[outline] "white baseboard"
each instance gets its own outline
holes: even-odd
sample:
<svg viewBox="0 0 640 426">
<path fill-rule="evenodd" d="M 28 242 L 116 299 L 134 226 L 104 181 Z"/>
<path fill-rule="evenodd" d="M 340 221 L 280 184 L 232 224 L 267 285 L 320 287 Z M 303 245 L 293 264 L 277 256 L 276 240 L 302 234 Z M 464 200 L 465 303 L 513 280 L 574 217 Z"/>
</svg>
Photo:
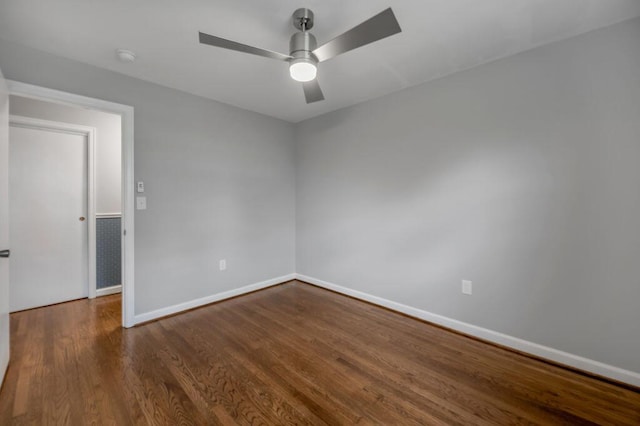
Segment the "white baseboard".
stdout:
<svg viewBox="0 0 640 426">
<path fill-rule="evenodd" d="M 636 386 L 640 386 L 640 374 L 552 348 L 463 322 L 379 297 L 304 275 L 296 274 L 296 279 L 384 307 L 417 318 L 491 342 L 508 347 L 552 361 L 605 377 Z"/>
<path fill-rule="evenodd" d="M 295 279 L 296 274 L 291 274 L 287 275 L 256 283 L 239 288 L 219 293 L 167 307 L 141 314 L 135 315 L 134 320 L 134 325 L 153 320 L 212 303 L 276 285 Z"/>
<path fill-rule="evenodd" d="M 122 285 L 117 285 L 113 286 L 99 289 L 96 290 L 96 297 L 104 296 L 119 293 L 121 293 L 122 289 Z"/>
</svg>

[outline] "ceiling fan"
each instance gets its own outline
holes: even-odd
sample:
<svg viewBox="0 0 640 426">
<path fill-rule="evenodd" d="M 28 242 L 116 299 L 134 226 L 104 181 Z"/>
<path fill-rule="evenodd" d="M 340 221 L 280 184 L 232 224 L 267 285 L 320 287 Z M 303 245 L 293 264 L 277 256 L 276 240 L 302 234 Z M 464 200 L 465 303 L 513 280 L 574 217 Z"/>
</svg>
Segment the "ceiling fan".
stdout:
<svg viewBox="0 0 640 426">
<path fill-rule="evenodd" d="M 200 43 L 279 60 L 289 63 L 290 76 L 295 80 L 303 83 L 303 90 L 307 104 L 324 100 L 324 96 L 317 80 L 317 64 L 357 48 L 401 32 L 401 29 L 391 8 L 385 10 L 326 43 L 318 47 L 315 37 L 308 31 L 314 26 L 314 14 L 310 9 L 300 8 L 293 13 L 293 26 L 300 31 L 294 33 L 290 40 L 290 51 L 288 55 L 243 44 L 201 32 L 199 32 L 199 39 Z"/>
</svg>

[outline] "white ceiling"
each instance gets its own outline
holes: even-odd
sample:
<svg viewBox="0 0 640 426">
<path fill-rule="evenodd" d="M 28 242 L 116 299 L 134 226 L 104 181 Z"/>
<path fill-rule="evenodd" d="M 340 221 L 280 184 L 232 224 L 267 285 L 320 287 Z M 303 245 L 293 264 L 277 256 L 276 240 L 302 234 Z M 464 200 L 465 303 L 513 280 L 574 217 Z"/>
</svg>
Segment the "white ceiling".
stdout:
<svg viewBox="0 0 640 426">
<path fill-rule="evenodd" d="M 119 0 L 0 0 L 0 37 L 44 51 L 293 122 L 299 121 L 383 95 L 541 45 L 625 20 L 640 16 L 640 0 L 378 0 L 356 1 L 332 0 Z M 312 31 L 320 45 L 389 6 L 393 9 L 404 32 L 320 64 L 318 78 L 326 97 L 325 101 L 306 105 L 300 84 L 290 80 L 287 63 L 198 44 L 198 31 L 287 54 L 289 38 L 296 31 L 290 23 L 290 14 L 299 7 L 309 7 L 315 14 L 315 26 Z M 137 53 L 139 59 L 133 64 L 120 64 L 115 57 L 115 48 L 131 49 Z"/>
</svg>

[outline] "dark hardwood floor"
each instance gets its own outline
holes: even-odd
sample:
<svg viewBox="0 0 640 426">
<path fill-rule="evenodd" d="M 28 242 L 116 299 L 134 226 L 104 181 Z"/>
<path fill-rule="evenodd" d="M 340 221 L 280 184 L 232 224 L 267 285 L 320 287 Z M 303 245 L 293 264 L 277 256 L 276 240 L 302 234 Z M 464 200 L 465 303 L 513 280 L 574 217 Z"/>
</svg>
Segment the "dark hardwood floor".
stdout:
<svg viewBox="0 0 640 426">
<path fill-rule="evenodd" d="M 640 425 L 640 393 L 513 353 L 374 306 L 301 283 L 292 282 L 123 331 L 120 325 L 120 297 L 114 296 L 71 302 L 11 315 L 12 359 L 0 397 L 0 424 L 112 424 L 117 425 L 140 424 L 248 424 L 257 425 L 302 424 L 381 424 L 388 425 L 431 424 L 485 425 L 508 424 L 587 424 Z"/>
</svg>

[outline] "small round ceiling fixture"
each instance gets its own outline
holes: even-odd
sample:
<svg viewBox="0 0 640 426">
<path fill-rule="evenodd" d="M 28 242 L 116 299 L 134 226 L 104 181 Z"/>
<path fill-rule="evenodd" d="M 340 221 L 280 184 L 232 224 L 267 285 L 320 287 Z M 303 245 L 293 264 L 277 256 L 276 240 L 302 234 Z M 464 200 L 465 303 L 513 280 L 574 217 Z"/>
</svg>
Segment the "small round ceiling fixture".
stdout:
<svg viewBox="0 0 640 426">
<path fill-rule="evenodd" d="M 133 52 L 129 50 L 123 49 L 117 49 L 116 52 L 117 57 L 120 62 L 126 63 L 130 63 L 134 62 L 136 58 L 136 54 Z"/>
</svg>

